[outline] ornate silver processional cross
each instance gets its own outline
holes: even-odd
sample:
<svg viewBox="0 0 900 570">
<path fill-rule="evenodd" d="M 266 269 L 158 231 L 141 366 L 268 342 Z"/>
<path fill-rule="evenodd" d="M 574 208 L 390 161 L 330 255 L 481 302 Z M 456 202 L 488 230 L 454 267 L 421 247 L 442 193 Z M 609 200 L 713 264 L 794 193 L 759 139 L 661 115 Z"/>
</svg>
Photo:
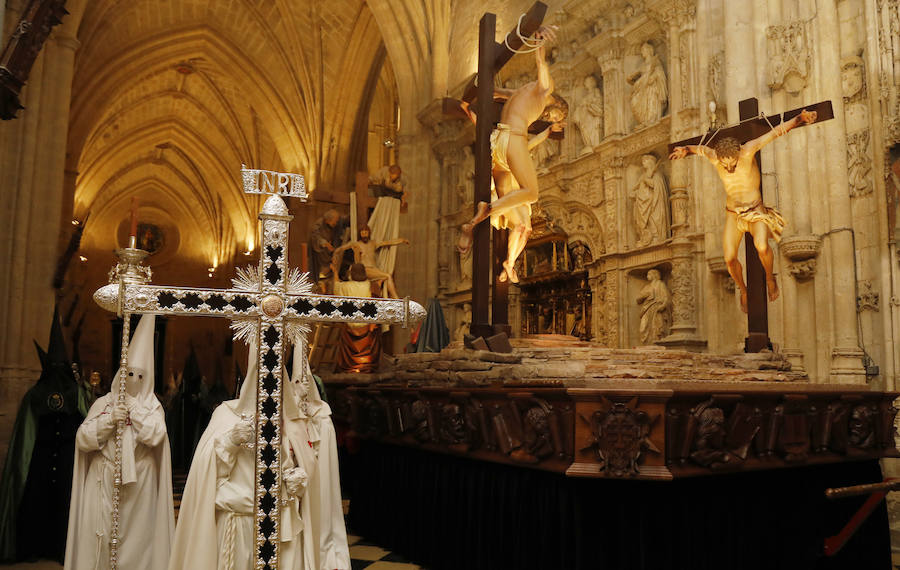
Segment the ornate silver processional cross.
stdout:
<svg viewBox="0 0 900 570">
<path fill-rule="evenodd" d="M 305 323 L 320 322 L 410 323 L 424 319 L 425 311 L 422 306 L 407 299 L 354 298 L 311 294 L 312 287 L 307 275 L 288 266 L 288 229 L 292 218 L 281 196 L 289 196 L 307 200 L 303 176 L 243 168 L 242 175 L 245 193 L 270 194 L 259 215 L 261 222 L 260 258 L 258 266 L 239 270 L 232 289 L 181 288 L 150 285 L 151 269 L 140 264 L 147 254 L 133 245 L 117 251 L 120 261 L 110 273 L 110 283 L 95 292 L 94 299 L 102 308 L 119 313 L 123 319 L 119 399 L 124 403 L 130 320 L 131 314 L 197 315 L 231 318 L 235 337 L 248 340 L 254 335 L 259 343 L 255 453 L 256 461 L 256 567 L 261 570 L 277 569 L 280 529 L 282 372 L 286 338 L 296 343 L 308 330 Z M 110 543 L 110 568 L 116 570 L 119 539 L 119 514 L 121 479 L 121 450 L 124 422 L 119 422 L 116 433 L 115 476 Z"/>
</svg>

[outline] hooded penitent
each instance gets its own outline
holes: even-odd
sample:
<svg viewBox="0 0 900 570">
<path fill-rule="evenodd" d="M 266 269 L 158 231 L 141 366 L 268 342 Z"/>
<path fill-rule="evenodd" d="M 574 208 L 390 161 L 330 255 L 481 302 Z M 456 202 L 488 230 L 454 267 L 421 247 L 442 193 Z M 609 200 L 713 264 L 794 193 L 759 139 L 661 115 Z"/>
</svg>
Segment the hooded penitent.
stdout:
<svg viewBox="0 0 900 570">
<path fill-rule="evenodd" d="M 169 569 L 222 568 L 249 570 L 255 567 L 256 550 L 254 505 L 255 453 L 254 442 L 236 443 L 232 437 L 236 429 L 255 423 L 258 359 L 257 347 L 251 346 L 247 375 L 238 399 L 226 402 L 217 408 L 196 450 L 181 505 Z M 278 569 L 291 570 L 351 569 L 342 512 L 335 440 L 328 406 L 319 397 L 302 345 L 295 347 L 293 375 L 284 374 L 282 452 L 282 500 Z M 292 479 L 299 492 L 291 493 L 288 479 Z"/>
<path fill-rule="evenodd" d="M 37 383 L 24 395 L 14 425 L 0 487 L 0 559 L 6 561 L 39 558 L 60 560 L 64 557 L 76 431 L 83 418 L 78 408 L 79 390 L 68 359 L 57 312 L 55 310 L 47 353 L 36 344 L 43 371 Z"/>
<path fill-rule="evenodd" d="M 171 477 L 171 461 L 163 409 L 153 392 L 154 382 L 153 348 L 155 316 L 144 315 L 137 327 L 128 350 L 124 399 L 128 414 L 122 436 L 122 483 L 119 513 L 118 567 L 133 570 L 161 570 L 166 568 L 174 526 Z M 76 437 L 75 467 L 72 483 L 72 506 L 70 512 L 65 566 L 67 570 L 86 570 L 108 567 L 115 463 L 116 423 L 111 419 L 120 394 L 120 370 L 113 382 L 111 393 L 99 398 L 92 406 Z"/>
</svg>

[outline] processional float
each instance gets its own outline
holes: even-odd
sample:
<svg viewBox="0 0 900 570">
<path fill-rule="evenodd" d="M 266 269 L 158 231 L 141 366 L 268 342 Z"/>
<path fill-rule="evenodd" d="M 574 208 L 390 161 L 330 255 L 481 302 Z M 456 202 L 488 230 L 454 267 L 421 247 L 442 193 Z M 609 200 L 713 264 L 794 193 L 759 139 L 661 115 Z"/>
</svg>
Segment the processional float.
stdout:
<svg viewBox="0 0 900 570">
<path fill-rule="evenodd" d="M 292 218 L 282 196 L 297 198 L 305 202 L 308 196 L 302 175 L 244 168 L 241 172 L 245 194 L 269 194 L 260 212 L 260 258 L 257 266 L 238 270 L 231 289 L 171 287 L 151 284 L 152 269 L 142 264 L 149 252 L 137 248 L 133 236 L 128 247 L 116 251 L 119 261 L 110 272 L 109 284 L 97 290 L 93 298 L 104 309 L 116 312 L 123 320 L 119 378 L 119 404 L 124 405 L 131 314 L 192 315 L 229 318 L 235 339 L 250 341 L 255 338 L 260 346 L 258 368 L 255 432 L 256 568 L 277 570 L 281 487 L 281 455 L 282 365 L 285 360 L 285 345 L 304 341 L 310 322 L 332 322 L 398 323 L 405 327 L 424 318 L 425 310 L 421 305 L 406 299 L 355 298 L 313 294 L 309 276 L 288 264 L 289 224 Z M 112 502 L 110 545 L 110 568 L 116 570 L 118 560 L 120 501 L 122 482 L 122 438 L 125 421 L 116 424 L 114 488 Z"/>
</svg>

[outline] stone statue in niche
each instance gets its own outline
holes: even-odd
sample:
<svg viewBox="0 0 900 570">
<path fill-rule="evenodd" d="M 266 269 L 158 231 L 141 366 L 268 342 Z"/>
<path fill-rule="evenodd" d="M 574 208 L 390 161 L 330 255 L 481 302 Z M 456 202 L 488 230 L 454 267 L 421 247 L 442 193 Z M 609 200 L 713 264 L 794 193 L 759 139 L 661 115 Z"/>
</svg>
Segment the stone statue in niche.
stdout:
<svg viewBox="0 0 900 570">
<path fill-rule="evenodd" d="M 642 247 L 665 240 L 668 233 L 667 185 L 664 176 L 659 170 L 659 161 L 652 154 L 642 155 L 641 162 L 643 170 L 637 183 L 629 192 L 629 197 L 633 200 L 632 205 L 633 221 L 637 237 L 636 242 L 636 247 Z"/>
<path fill-rule="evenodd" d="M 627 80 L 633 87 L 630 100 L 631 109 L 638 128 L 655 123 L 662 117 L 667 107 L 668 97 L 667 79 L 661 62 L 652 44 L 645 42 L 641 47 L 641 54 L 643 61 L 639 69 L 629 76 Z"/>
<path fill-rule="evenodd" d="M 584 79 L 578 103 L 573 113 L 573 121 L 578 128 L 581 135 L 584 146 L 581 154 L 587 154 L 600 144 L 602 131 L 603 109 L 603 97 L 601 89 L 598 87 L 596 78 L 592 75 L 587 75 Z"/>
<path fill-rule="evenodd" d="M 457 252 L 459 264 L 459 280 L 457 284 L 457 290 L 467 289 L 472 286 L 473 260 L 473 255 L 471 250 L 466 252 Z"/>
<path fill-rule="evenodd" d="M 462 149 L 463 155 L 458 182 L 457 191 L 462 205 L 469 205 L 473 203 L 474 199 L 474 180 L 475 162 L 472 147 L 466 144 Z"/>
<path fill-rule="evenodd" d="M 672 308 L 671 295 L 666 284 L 662 281 L 660 272 L 654 268 L 647 272 L 647 282 L 641 290 L 637 298 L 637 302 L 640 307 L 640 342 L 646 346 L 669 335 L 672 318 Z"/>
<path fill-rule="evenodd" d="M 578 241 L 571 244 L 570 255 L 572 262 L 572 271 L 575 272 L 586 270 L 586 265 L 593 261 L 591 252 L 587 245 L 580 241 Z"/>
<path fill-rule="evenodd" d="M 462 306 L 458 319 L 458 324 L 455 331 L 454 338 L 457 340 L 463 340 L 465 335 L 468 334 L 471 324 L 471 305 L 467 303 Z"/>
</svg>

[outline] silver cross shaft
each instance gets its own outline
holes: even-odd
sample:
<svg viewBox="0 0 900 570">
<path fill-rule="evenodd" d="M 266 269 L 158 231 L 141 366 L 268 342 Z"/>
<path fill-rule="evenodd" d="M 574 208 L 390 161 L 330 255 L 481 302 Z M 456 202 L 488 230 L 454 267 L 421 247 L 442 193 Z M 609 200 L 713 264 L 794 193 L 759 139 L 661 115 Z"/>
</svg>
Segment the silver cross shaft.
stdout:
<svg viewBox="0 0 900 570">
<path fill-rule="evenodd" d="M 240 271 L 232 289 L 184 288 L 150 285 L 148 271 L 140 271 L 140 261 L 130 270 L 131 274 L 146 274 L 144 278 L 126 280 L 120 278 L 97 290 L 94 297 L 100 307 L 123 314 L 126 324 L 131 314 L 194 315 L 226 317 L 244 325 L 244 331 L 252 330 L 259 343 L 259 374 L 257 386 L 256 457 L 256 567 L 261 570 L 277 569 L 280 530 L 282 369 L 285 358 L 285 331 L 293 324 L 320 322 L 412 323 L 423 319 L 426 311 L 420 304 L 404 299 L 353 298 L 311 294 L 307 276 L 288 266 L 288 229 L 292 218 L 279 192 L 264 192 L 257 188 L 255 193 L 271 193 L 259 216 L 261 223 L 261 246 L 259 266 L 254 270 Z M 127 332 L 123 337 L 122 363 L 127 362 Z M 115 525 L 110 542 L 116 549 L 120 540 Z M 278 185 L 297 191 L 296 179 L 289 179 L 288 183 Z M 245 185 L 255 179 L 243 170 Z M 113 520 L 118 521 L 118 505 L 114 501 Z M 111 554 L 111 568 L 117 568 L 115 556 Z M 282 194 L 305 198 L 305 190 L 302 195 L 286 192 Z M 114 273 L 126 273 L 117 267 Z M 124 394 L 124 377 L 120 389 Z M 117 461 L 116 473 L 122 468 Z"/>
</svg>

